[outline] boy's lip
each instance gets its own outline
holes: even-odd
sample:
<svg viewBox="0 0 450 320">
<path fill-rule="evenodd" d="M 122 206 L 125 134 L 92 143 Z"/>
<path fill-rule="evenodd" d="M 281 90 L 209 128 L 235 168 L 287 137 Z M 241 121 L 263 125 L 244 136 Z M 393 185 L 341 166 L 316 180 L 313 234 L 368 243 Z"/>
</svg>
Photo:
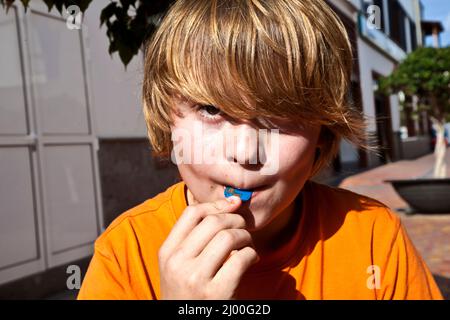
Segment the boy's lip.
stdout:
<svg viewBox="0 0 450 320">
<path fill-rule="evenodd" d="M 238 189 L 247 191 L 251 191 L 255 192 L 256 191 L 260 191 L 267 188 L 267 185 L 253 186 L 249 186 L 241 187 L 231 184 L 223 184 L 221 183 L 224 189 L 227 187 L 231 187 L 235 189 Z"/>
</svg>

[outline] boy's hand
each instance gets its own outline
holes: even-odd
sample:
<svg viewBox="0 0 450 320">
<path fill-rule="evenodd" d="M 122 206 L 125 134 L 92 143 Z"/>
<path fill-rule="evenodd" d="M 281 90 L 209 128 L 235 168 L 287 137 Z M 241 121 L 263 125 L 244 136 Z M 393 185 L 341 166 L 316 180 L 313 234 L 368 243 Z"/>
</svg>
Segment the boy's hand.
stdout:
<svg viewBox="0 0 450 320">
<path fill-rule="evenodd" d="M 245 220 L 241 215 L 230 213 L 238 209 L 242 201 L 237 197 L 231 197 L 233 202 L 224 199 L 215 202 L 188 206 L 183 213 L 173 228 L 168 237 L 159 250 L 159 262 L 161 294 L 161 299 L 232 299 L 243 274 L 251 265 L 257 262 L 258 256 L 253 247 L 251 236 L 245 228 Z"/>
</svg>

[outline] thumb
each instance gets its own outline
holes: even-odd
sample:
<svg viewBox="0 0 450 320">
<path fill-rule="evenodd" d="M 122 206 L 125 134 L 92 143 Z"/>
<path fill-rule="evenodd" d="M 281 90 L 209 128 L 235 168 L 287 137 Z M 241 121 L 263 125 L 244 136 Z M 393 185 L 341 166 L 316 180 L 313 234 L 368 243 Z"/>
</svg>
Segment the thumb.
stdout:
<svg viewBox="0 0 450 320">
<path fill-rule="evenodd" d="M 232 212 L 236 210 L 240 205 L 242 201 L 239 197 L 235 196 L 232 196 L 227 198 L 219 200 L 216 201 L 211 203 L 212 207 L 216 210 L 217 210 L 217 213 L 221 213 Z"/>
</svg>

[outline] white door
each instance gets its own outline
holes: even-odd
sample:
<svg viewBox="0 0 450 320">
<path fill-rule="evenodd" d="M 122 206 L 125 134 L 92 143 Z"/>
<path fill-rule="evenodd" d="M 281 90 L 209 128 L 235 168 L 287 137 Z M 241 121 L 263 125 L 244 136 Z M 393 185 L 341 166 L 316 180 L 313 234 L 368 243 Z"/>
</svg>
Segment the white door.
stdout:
<svg viewBox="0 0 450 320">
<path fill-rule="evenodd" d="M 34 4 L 27 13 L 13 8 L 7 15 L 0 9 L 0 43 L 5 44 L 0 51 L 0 244 L 0 284 L 5 282 L 90 255 L 93 248 L 93 242 L 102 230 L 102 213 L 97 160 L 97 141 L 94 130 L 89 90 L 89 81 L 84 30 L 69 30 L 65 20 L 57 13 L 48 13 L 46 7 Z"/>
</svg>

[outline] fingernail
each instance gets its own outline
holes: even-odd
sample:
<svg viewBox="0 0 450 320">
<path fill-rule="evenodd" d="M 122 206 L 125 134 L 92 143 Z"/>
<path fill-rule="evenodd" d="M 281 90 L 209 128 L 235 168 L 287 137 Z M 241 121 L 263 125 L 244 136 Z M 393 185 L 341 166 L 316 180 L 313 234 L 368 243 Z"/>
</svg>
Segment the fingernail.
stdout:
<svg viewBox="0 0 450 320">
<path fill-rule="evenodd" d="M 233 196 L 226 198 L 227 201 L 233 204 L 237 203 L 240 199 L 240 198 L 236 196 Z"/>
</svg>

